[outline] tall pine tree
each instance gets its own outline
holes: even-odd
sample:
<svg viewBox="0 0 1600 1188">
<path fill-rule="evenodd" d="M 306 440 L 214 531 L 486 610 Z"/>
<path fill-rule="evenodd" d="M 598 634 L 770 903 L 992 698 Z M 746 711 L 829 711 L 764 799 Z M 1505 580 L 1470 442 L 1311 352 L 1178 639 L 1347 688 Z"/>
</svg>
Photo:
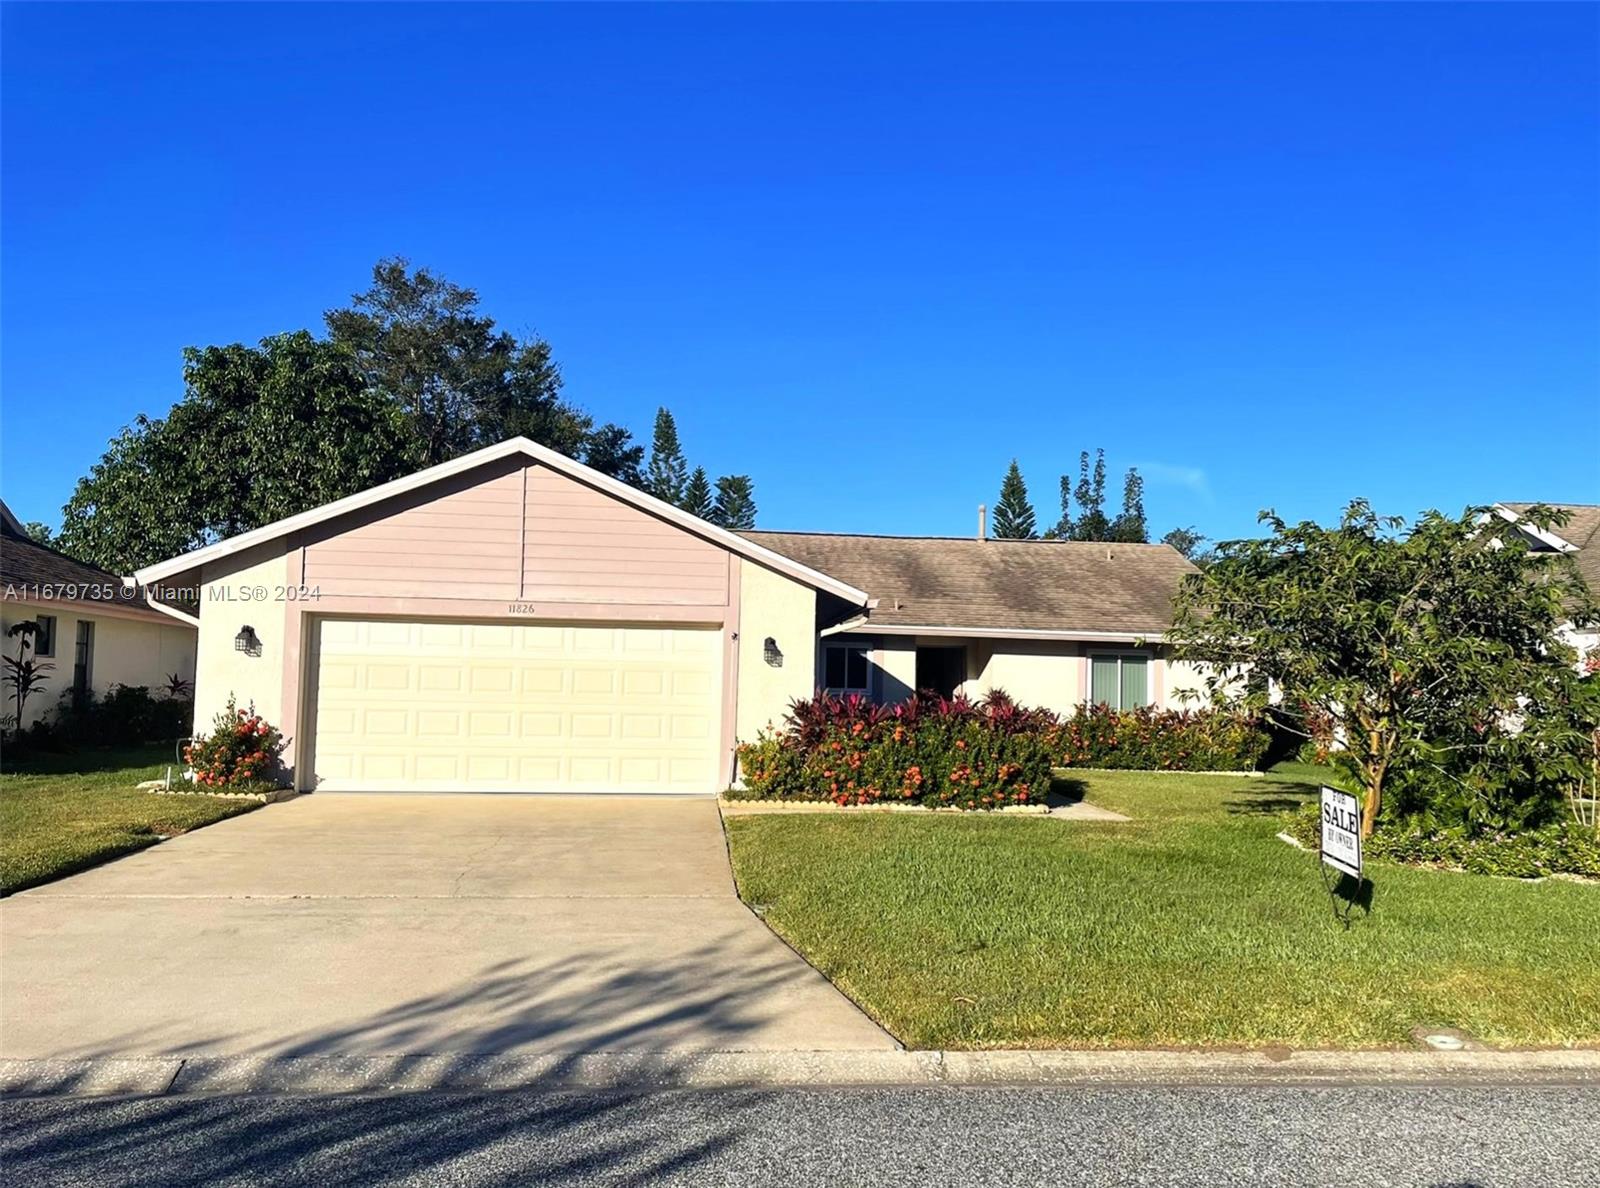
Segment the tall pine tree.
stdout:
<svg viewBox="0 0 1600 1188">
<path fill-rule="evenodd" d="M 1144 481 L 1135 468 L 1129 468 L 1125 477 L 1122 510 L 1112 523 L 1107 538 L 1112 541 L 1126 543 L 1148 543 L 1148 531 L 1142 497 Z"/>
<path fill-rule="evenodd" d="M 656 414 L 650 458 L 644 480 L 644 489 L 650 494 L 668 503 L 681 506 L 684 500 L 688 471 L 673 416 L 667 408 L 661 406 Z"/>
<path fill-rule="evenodd" d="M 683 499 L 681 505 L 684 510 L 703 519 L 711 519 L 714 508 L 714 501 L 711 486 L 704 468 L 697 466 L 685 485 Z"/>
<path fill-rule="evenodd" d="M 1013 458 L 1002 483 L 999 499 L 994 508 L 992 535 L 997 539 L 1037 539 L 1035 513 L 1029 501 L 1026 486 L 1017 461 Z"/>
<path fill-rule="evenodd" d="M 1080 541 L 1101 541 L 1107 539 L 1110 522 L 1104 511 L 1106 474 L 1103 449 L 1097 449 L 1092 473 L 1087 449 L 1080 454 L 1080 472 L 1074 495 L 1079 511 L 1078 517 L 1072 525 L 1070 539 Z"/>
<path fill-rule="evenodd" d="M 715 498 L 710 518 L 712 522 L 730 530 L 746 530 L 754 528 L 757 508 L 753 497 L 753 483 L 747 475 L 729 475 L 717 479 Z"/>
</svg>

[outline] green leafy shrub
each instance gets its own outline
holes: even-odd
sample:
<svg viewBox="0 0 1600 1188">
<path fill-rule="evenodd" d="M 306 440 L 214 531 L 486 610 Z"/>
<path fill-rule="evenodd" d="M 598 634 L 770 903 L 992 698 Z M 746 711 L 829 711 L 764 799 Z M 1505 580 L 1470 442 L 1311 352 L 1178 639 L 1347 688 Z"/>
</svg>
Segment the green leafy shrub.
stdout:
<svg viewBox="0 0 1600 1188">
<path fill-rule="evenodd" d="M 1103 705 L 1080 706 L 1071 718 L 1052 722 L 1044 731 L 1056 766 L 1179 771 L 1233 771 L 1254 770 L 1267 751 L 1270 741 L 1268 731 L 1254 718 L 1219 710 L 1185 711 L 1144 707 L 1120 712 Z"/>
<path fill-rule="evenodd" d="M 35 722 L 17 738 L 20 744 L 32 750 L 58 751 L 97 746 L 131 746 L 178 739 L 189 733 L 193 718 L 193 701 L 182 697 L 155 697 L 147 687 L 117 684 L 102 695 L 64 693 L 54 714 Z"/>
<path fill-rule="evenodd" d="M 1050 755 L 1033 711 L 1023 710 L 1001 693 L 974 704 L 964 699 L 913 699 L 892 708 L 877 706 L 857 695 L 838 697 L 823 694 L 793 705 L 783 728 L 765 730 L 757 739 L 738 748 L 745 787 L 729 793 L 741 798 L 829 801 L 842 805 L 894 803 L 981 811 L 1043 801 L 1050 784 Z"/>
<path fill-rule="evenodd" d="M 280 733 L 251 708 L 241 711 L 231 696 L 225 709 L 216 715 L 210 734 L 196 737 L 184 752 L 184 757 L 194 771 L 196 783 L 202 787 L 232 789 L 271 779 L 284 746 Z"/>
<path fill-rule="evenodd" d="M 1600 835 L 1569 820 L 1519 831 L 1470 832 L 1464 827 L 1440 828 L 1396 825 L 1377 831 L 1363 842 L 1364 855 L 1413 865 L 1434 866 L 1472 873 L 1531 879 L 1562 873 L 1600 879 Z M 1320 843 L 1319 811 L 1316 806 L 1306 806 L 1293 817 L 1287 832 L 1308 849 L 1316 850 Z"/>
</svg>

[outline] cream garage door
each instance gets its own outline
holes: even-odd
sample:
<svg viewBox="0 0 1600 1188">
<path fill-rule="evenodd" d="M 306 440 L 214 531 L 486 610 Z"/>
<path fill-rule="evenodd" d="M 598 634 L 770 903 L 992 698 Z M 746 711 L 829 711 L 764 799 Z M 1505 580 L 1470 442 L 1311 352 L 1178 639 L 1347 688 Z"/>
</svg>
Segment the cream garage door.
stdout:
<svg viewBox="0 0 1600 1188">
<path fill-rule="evenodd" d="M 313 762 L 317 788 L 329 791 L 505 791 L 709 793 L 726 781 L 718 763 L 722 660 L 722 634 L 715 628 L 323 619 L 317 623 Z"/>
</svg>

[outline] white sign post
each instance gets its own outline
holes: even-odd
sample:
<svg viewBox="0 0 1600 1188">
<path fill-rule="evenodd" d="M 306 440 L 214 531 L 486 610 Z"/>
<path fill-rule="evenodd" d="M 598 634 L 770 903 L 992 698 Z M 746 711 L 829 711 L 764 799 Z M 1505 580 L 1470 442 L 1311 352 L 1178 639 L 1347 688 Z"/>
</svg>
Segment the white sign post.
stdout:
<svg viewBox="0 0 1600 1188">
<path fill-rule="evenodd" d="M 1322 862 L 1358 880 L 1362 879 L 1361 807 L 1357 797 L 1323 785 L 1321 789 L 1321 831 L 1320 854 Z"/>
</svg>

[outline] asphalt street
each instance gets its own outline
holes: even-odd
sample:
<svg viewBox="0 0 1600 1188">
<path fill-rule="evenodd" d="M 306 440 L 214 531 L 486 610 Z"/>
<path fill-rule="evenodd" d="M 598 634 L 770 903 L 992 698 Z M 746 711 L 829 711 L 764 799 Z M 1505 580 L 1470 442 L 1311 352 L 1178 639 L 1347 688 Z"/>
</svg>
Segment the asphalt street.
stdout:
<svg viewBox="0 0 1600 1188">
<path fill-rule="evenodd" d="M 1600 1088 L 1476 1086 L 1439 1088 L 1289 1087 L 774 1089 L 583 1093 L 569 1092 L 419 1093 L 378 1096 L 57 1097 L 0 1104 L 0 1173 L 7 1185 L 643 1185 L 1127 1185 L 1401 1185 L 1591 1187 L 1600 1181 Z"/>
</svg>

